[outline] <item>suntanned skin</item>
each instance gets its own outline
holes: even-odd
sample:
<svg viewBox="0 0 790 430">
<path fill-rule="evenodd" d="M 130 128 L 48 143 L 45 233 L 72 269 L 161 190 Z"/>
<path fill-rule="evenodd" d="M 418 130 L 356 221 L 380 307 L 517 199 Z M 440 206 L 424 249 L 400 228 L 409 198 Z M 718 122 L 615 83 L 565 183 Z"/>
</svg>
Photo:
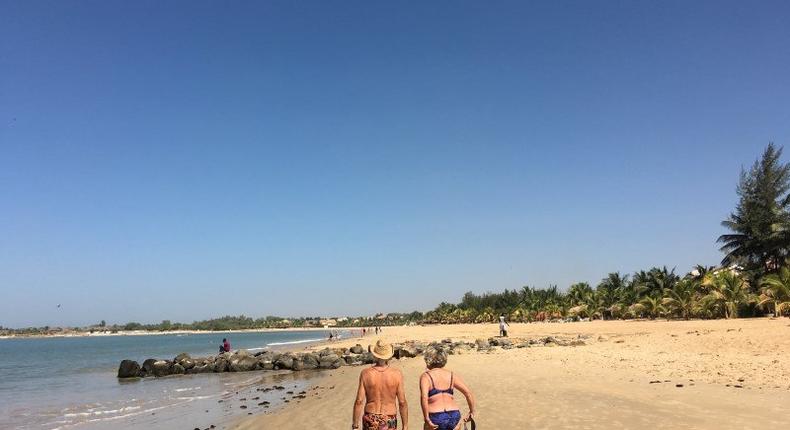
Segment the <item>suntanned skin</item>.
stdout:
<svg viewBox="0 0 790 430">
<path fill-rule="evenodd" d="M 453 398 L 449 393 L 441 393 L 428 398 L 428 393 L 432 386 L 431 379 L 432 377 L 436 388 L 442 390 L 449 388 L 451 376 L 451 372 L 444 369 L 439 368 L 428 370 L 430 377 L 424 373 L 420 379 L 421 403 L 425 423 L 424 430 L 433 430 L 439 427 L 430 421 L 429 414 L 433 413 L 456 410 L 461 410 Z M 475 398 L 471 391 L 465 383 L 462 377 L 456 373 L 452 373 L 452 388 L 461 392 L 465 397 L 469 406 L 470 411 L 466 418 L 459 423 L 456 429 L 460 429 L 463 421 L 469 421 L 476 413 L 476 403 Z"/>
<path fill-rule="evenodd" d="M 374 366 L 363 370 L 360 375 L 357 395 L 353 410 L 352 424 L 360 426 L 363 412 L 367 413 L 387 415 L 395 415 L 399 412 L 403 430 L 408 430 L 408 407 L 403 386 L 403 376 L 400 370 L 391 368 L 383 360 Z"/>
</svg>

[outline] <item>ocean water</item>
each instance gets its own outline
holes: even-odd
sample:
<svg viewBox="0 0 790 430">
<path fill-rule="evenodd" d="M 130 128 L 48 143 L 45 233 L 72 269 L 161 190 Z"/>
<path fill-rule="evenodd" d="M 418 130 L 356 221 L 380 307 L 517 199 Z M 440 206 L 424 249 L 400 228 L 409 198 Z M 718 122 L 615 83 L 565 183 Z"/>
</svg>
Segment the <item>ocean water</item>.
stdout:
<svg viewBox="0 0 790 430">
<path fill-rule="evenodd" d="M 284 331 L 278 332 L 193 334 L 185 335 L 110 336 L 55 338 L 0 339 L 0 429 L 114 429 L 182 429 L 207 428 L 212 424 L 219 427 L 236 417 L 249 414 L 252 409 L 241 409 L 236 399 L 246 394 L 271 402 L 271 408 L 282 402 L 282 393 L 272 392 L 261 394 L 257 389 L 266 385 L 287 385 L 289 390 L 301 390 L 309 385 L 310 374 L 283 372 L 253 372 L 191 375 L 123 381 L 116 379 L 117 369 L 121 359 L 133 359 L 141 363 L 147 358 L 171 359 L 183 351 L 195 356 L 216 354 L 223 337 L 230 339 L 233 349 L 293 348 L 326 339 L 328 333 L 320 331 Z"/>
</svg>

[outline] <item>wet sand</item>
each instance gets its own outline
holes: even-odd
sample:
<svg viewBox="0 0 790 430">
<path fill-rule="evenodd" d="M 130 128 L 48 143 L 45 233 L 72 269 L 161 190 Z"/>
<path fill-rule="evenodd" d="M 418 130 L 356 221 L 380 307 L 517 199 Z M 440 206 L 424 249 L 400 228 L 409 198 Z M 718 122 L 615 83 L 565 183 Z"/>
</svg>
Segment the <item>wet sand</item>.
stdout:
<svg viewBox="0 0 790 430">
<path fill-rule="evenodd" d="M 512 324 L 510 335 L 513 340 L 555 336 L 582 337 L 585 341 L 585 346 L 536 346 L 528 348 L 467 353 L 450 357 L 448 368 L 461 373 L 477 395 L 479 403 L 478 422 L 486 428 L 583 429 L 630 429 L 642 427 L 684 429 L 753 429 L 786 427 L 790 413 L 790 320 L 786 318 L 703 321 L 602 321 L 561 324 Z M 245 430 L 265 428 L 298 429 L 306 428 L 331 429 L 350 427 L 352 406 L 360 367 L 343 367 L 319 380 L 303 399 L 292 401 L 274 413 L 254 415 L 230 424 L 230 428 Z M 409 340 L 425 341 L 486 339 L 497 334 L 497 325 L 467 325 L 385 328 L 381 337 L 393 342 Z M 421 357 L 394 361 L 392 365 L 402 369 L 405 377 L 412 429 L 422 428 L 417 382 L 424 365 Z M 367 345 L 375 341 L 375 336 L 336 342 L 333 346 Z"/>
</svg>

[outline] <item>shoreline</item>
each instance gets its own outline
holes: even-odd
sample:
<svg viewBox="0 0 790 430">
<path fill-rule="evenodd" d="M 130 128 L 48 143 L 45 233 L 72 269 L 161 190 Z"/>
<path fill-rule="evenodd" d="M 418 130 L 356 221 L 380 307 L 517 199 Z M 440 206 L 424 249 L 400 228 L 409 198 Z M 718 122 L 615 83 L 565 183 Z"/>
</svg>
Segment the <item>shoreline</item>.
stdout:
<svg viewBox="0 0 790 430">
<path fill-rule="evenodd" d="M 150 331 L 144 330 L 122 331 L 112 333 L 108 331 L 98 332 L 74 332 L 58 334 L 5 335 L 0 336 L 0 340 L 9 339 L 31 339 L 54 338 L 63 338 L 104 337 L 127 336 L 150 336 L 212 334 L 220 334 L 225 333 L 229 334 L 242 333 L 295 332 L 323 331 L 334 330 L 339 330 L 343 331 L 357 329 L 355 328 L 341 328 L 333 327 L 327 328 L 319 327 L 299 328 L 291 327 L 289 328 L 269 328 L 253 329 L 231 330 L 216 331 L 206 330 L 185 330 L 163 331 Z"/>
</svg>

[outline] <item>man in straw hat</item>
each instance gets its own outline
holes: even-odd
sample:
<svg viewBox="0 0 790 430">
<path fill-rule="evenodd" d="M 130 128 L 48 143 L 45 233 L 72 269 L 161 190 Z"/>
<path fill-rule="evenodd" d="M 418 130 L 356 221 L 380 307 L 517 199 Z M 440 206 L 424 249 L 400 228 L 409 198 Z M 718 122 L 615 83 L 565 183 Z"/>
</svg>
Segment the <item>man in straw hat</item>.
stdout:
<svg viewBox="0 0 790 430">
<path fill-rule="evenodd" d="M 408 426 L 408 407 L 405 396 L 403 384 L 403 376 L 400 370 L 389 367 L 389 361 L 393 356 L 394 351 L 391 344 L 378 340 L 370 351 L 376 360 L 376 365 L 361 371 L 358 390 L 353 410 L 352 429 L 359 429 L 361 419 L 363 430 L 393 430 L 397 428 L 397 412 L 400 412 L 402 423 L 402 429 L 406 430 Z"/>
</svg>

